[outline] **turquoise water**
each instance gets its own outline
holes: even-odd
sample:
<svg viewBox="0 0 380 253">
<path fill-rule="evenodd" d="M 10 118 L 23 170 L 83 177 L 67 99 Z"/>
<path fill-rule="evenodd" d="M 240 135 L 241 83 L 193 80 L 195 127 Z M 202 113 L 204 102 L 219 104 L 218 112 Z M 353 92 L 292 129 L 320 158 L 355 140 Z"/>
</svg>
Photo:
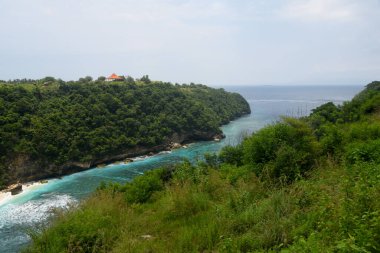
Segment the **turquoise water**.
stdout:
<svg viewBox="0 0 380 253">
<path fill-rule="evenodd" d="M 39 187 L 21 194 L 17 196 L 0 206 L 0 252 L 18 252 L 23 246 L 27 245 L 30 239 L 27 234 L 27 230 L 34 230 L 39 226 L 46 224 L 48 220 L 53 214 L 52 209 L 57 208 L 66 208 L 73 205 L 93 192 L 101 181 L 126 182 L 148 170 L 188 159 L 195 161 L 202 158 L 204 152 L 217 152 L 223 146 L 239 142 L 244 134 L 250 133 L 278 120 L 280 115 L 293 116 L 297 117 L 309 114 L 312 109 L 328 101 L 332 101 L 338 104 L 350 99 L 364 87 L 357 86 L 333 86 L 285 87 L 273 86 L 251 87 L 232 87 L 223 87 L 229 91 L 238 92 L 244 96 L 251 105 L 252 114 L 238 119 L 221 128 L 227 137 L 219 142 L 201 142 L 192 144 L 186 149 L 182 148 L 168 153 L 163 153 L 150 157 L 142 157 L 130 164 L 115 164 L 100 168 L 96 168 L 67 176 L 60 179 L 54 179 Z"/>
</svg>

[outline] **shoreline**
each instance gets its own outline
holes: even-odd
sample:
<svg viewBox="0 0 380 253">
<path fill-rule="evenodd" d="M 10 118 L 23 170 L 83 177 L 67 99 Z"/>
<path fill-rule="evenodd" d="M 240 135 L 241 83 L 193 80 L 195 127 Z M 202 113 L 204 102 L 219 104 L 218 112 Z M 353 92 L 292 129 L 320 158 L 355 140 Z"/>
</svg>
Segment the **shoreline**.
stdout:
<svg viewBox="0 0 380 253">
<path fill-rule="evenodd" d="M 213 141 L 218 142 L 226 137 L 223 131 L 206 136 L 198 137 L 181 136 L 183 137 L 177 140 L 178 142 L 171 141 L 157 146 L 136 152 L 127 153 L 97 160 L 90 163 L 83 167 L 77 164 L 72 164 L 67 172 L 58 175 L 54 174 L 49 176 L 43 176 L 21 182 L 22 190 L 19 194 L 11 195 L 11 190 L 16 184 L 8 185 L 6 189 L 0 190 L 0 207 L 6 204 L 11 200 L 49 182 L 48 180 L 59 179 L 64 176 L 66 176 L 91 169 L 101 168 L 105 168 L 111 165 L 126 164 L 142 160 L 163 153 L 170 153 L 174 150 L 183 148 L 187 148 L 192 144 L 201 141 Z M 228 124 L 236 119 L 246 115 L 245 113 L 223 124 L 224 125 Z M 41 181 L 47 181 L 42 183 Z"/>
<path fill-rule="evenodd" d="M 11 185 L 6 189 L 0 191 L 0 207 L 6 204 L 11 200 L 26 193 L 30 192 L 30 191 L 35 189 L 47 183 L 42 183 L 38 181 L 36 182 L 30 182 L 21 184 L 22 186 L 22 192 L 18 193 L 20 194 L 12 195 L 11 193 L 11 189 L 16 185 Z"/>
<path fill-rule="evenodd" d="M 58 178 L 80 172 L 100 166 L 112 164 L 118 162 L 129 162 L 138 157 L 155 155 L 163 151 L 169 151 L 186 146 L 187 144 L 202 141 L 217 141 L 225 137 L 222 132 L 200 132 L 196 133 L 190 133 L 174 134 L 165 142 L 156 146 L 150 147 L 145 147 L 137 146 L 128 150 L 123 151 L 118 154 L 110 155 L 90 161 L 86 162 L 69 161 L 61 166 L 49 165 L 44 165 L 51 167 L 51 171 L 39 171 L 40 164 L 36 163 L 27 157 L 21 158 L 22 163 L 17 165 L 23 173 L 28 172 L 28 175 L 22 174 L 15 177 L 9 182 L 10 184 L 6 186 L 5 190 L 9 189 L 11 185 L 14 185 L 17 181 L 21 184 L 26 184 L 29 182 L 34 182 Z M 30 174 L 30 170 L 35 170 L 34 174 Z"/>
<path fill-rule="evenodd" d="M 36 181 L 31 181 L 25 182 L 18 184 L 13 184 L 9 185 L 6 189 L 0 190 L 0 207 L 7 204 L 11 200 L 42 186 L 47 184 L 51 180 L 55 179 L 59 179 L 62 177 L 56 177 L 52 177 L 46 178 Z M 170 149 L 165 149 L 161 151 L 155 152 L 150 151 L 144 154 L 132 157 L 129 157 L 125 159 L 118 160 L 107 163 L 102 164 L 98 164 L 90 168 L 66 174 L 61 176 L 67 176 L 79 172 L 91 169 L 105 169 L 114 165 L 119 165 L 121 164 L 126 165 L 130 163 L 137 162 L 161 154 L 171 153 L 174 150 L 184 148 L 188 148 L 192 144 L 196 142 L 187 142 L 182 144 L 178 143 L 172 143 Z M 22 190 L 20 193 L 13 195 L 11 194 L 11 190 L 18 185 L 22 185 Z"/>
</svg>

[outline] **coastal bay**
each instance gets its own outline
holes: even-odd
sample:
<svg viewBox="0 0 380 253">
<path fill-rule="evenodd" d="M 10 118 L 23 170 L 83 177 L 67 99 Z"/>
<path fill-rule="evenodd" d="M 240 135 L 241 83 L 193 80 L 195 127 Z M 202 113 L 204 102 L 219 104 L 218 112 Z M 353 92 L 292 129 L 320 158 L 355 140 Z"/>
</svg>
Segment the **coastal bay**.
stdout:
<svg viewBox="0 0 380 253">
<path fill-rule="evenodd" d="M 46 224 L 53 213 L 52 208 L 67 208 L 72 205 L 76 205 L 80 200 L 90 195 L 102 181 L 107 182 L 117 182 L 124 183 L 141 174 L 152 169 L 165 166 L 188 159 L 194 162 L 202 158 L 206 152 L 218 152 L 223 146 L 237 144 L 244 134 L 255 131 L 278 120 L 280 115 L 286 115 L 292 112 L 303 111 L 304 114 L 308 114 L 310 110 L 328 101 L 339 103 L 348 100 L 363 87 L 357 86 L 349 86 L 337 87 L 329 87 L 331 88 L 301 87 L 226 87 L 224 89 L 240 93 L 247 99 L 252 109 L 252 115 L 244 116 L 229 123 L 221 128 L 226 137 L 219 142 L 205 141 L 193 143 L 187 148 L 175 149 L 170 153 L 164 152 L 148 157 L 140 157 L 131 163 L 125 164 L 115 163 L 99 168 L 95 168 L 66 176 L 59 179 L 52 179 L 47 183 L 33 189 L 12 197 L 3 203 L 0 207 L 0 247 L 8 252 L 18 252 L 20 248 L 28 244 L 30 239 L 26 233 L 27 229 Z M 310 96 L 309 90 L 313 91 Z M 309 100 L 304 98 L 309 96 Z"/>
</svg>

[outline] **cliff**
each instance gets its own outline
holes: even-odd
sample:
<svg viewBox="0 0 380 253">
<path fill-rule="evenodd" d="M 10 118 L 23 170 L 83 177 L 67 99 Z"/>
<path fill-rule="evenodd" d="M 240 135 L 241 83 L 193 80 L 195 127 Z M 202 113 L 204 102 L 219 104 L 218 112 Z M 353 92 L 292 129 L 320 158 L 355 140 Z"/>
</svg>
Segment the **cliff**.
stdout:
<svg viewBox="0 0 380 253">
<path fill-rule="evenodd" d="M 217 139 L 221 139 L 225 137 L 223 133 L 219 130 L 206 132 L 198 131 L 186 133 L 175 133 L 165 140 L 162 144 L 150 147 L 138 146 L 118 152 L 114 154 L 101 157 L 85 162 L 79 161 L 68 161 L 61 165 L 49 164 L 49 161 L 34 160 L 30 155 L 24 154 L 18 154 L 7 162 L 9 171 L 12 171 L 7 181 L 7 186 L 16 183 L 21 183 L 59 177 L 86 170 L 102 164 L 106 164 L 140 156 L 155 154 L 161 151 L 170 150 L 173 148 L 173 144 L 184 144 L 199 141 L 211 141 Z M 41 171 L 41 167 L 46 168 Z"/>
</svg>

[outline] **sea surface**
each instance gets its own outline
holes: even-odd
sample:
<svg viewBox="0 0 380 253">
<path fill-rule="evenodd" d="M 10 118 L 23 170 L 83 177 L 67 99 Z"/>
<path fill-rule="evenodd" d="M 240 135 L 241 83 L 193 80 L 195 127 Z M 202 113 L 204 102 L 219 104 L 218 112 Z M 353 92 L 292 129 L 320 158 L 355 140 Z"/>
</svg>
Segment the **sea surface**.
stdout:
<svg viewBox="0 0 380 253">
<path fill-rule="evenodd" d="M 88 196 L 96 189 L 100 182 L 105 181 L 119 182 L 124 183 L 148 170 L 174 163 L 187 159 L 194 161 L 202 159 L 204 152 L 216 152 L 226 145 L 233 145 L 239 142 L 243 136 L 258 130 L 266 125 L 279 121 L 281 115 L 298 117 L 307 115 L 316 107 L 329 101 L 340 104 L 350 99 L 365 87 L 361 86 L 262 86 L 248 87 L 224 86 L 225 90 L 239 93 L 245 97 L 251 106 L 252 113 L 221 127 L 227 138 L 219 142 L 200 142 L 192 144 L 187 148 L 176 149 L 170 153 L 165 152 L 149 157 L 141 157 L 132 163 L 127 164 L 117 163 L 100 168 L 96 168 L 66 176 L 60 179 L 52 179 L 47 183 L 18 195 L 0 206 L 0 252 L 9 253 L 18 252 L 30 242 L 29 232 L 48 224 L 48 220 L 54 215 L 54 208 L 69 208 Z"/>
</svg>

